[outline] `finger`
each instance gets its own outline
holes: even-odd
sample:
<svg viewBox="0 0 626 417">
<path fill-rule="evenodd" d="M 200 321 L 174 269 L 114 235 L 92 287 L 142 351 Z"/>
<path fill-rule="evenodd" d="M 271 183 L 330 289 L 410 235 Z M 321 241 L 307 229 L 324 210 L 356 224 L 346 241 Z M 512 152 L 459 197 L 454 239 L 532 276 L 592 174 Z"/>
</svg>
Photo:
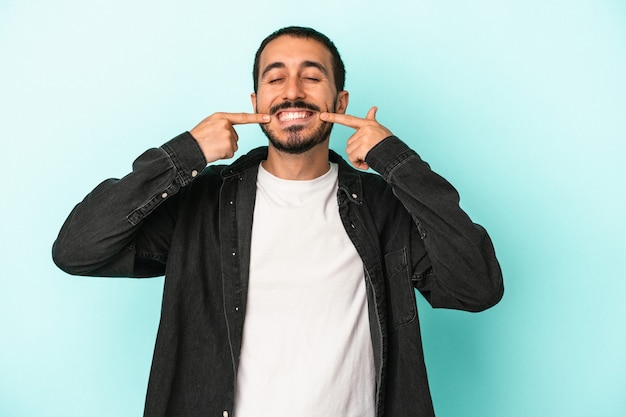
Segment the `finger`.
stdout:
<svg viewBox="0 0 626 417">
<path fill-rule="evenodd" d="M 355 144 L 360 142 L 363 137 L 363 136 L 360 131 L 357 131 L 357 132 L 348 138 L 347 143 L 346 141 L 346 146 L 351 146 Z"/>
<path fill-rule="evenodd" d="M 270 121 L 270 117 L 268 114 L 252 113 L 248 113 L 243 112 L 239 113 L 219 113 L 219 116 L 229 121 L 232 125 L 245 124 L 266 123 Z"/>
<path fill-rule="evenodd" d="M 357 135 L 352 135 L 348 140 L 346 144 L 346 152 L 348 155 L 352 155 L 355 151 L 359 145 L 359 138 L 354 136 L 356 136 Z"/>
<path fill-rule="evenodd" d="M 365 162 L 364 158 L 362 158 L 354 154 L 353 155 L 349 154 L 348 153 L 348 158 L 354 167 L 361 169 L 367 170 L 369 167 L 367 163 Z"/>
<path fill-rule="evenodd" d="M 324 112 L 320 114 L 320 119 L 327 122 L 340 124 L 354 129 L 358 129 L 363 126 L 370 122 L 368 120 L 357 117 L 351 115 L 335 113 Z"/>
<path fill-rule="evenodd" d="M 237 146 L 237 143 L 239 139 L 239 137 L 236 131 L 232 126 L 231 129 L 231 140 L 235 147 Z"/>
<path fill-rule="evenodd" d="M 370 148 L 364 143 L 360 141 L 354 141 L 347 144 L 346 149 L 346 153 L 350 159 L 355 161 L 360 160 L 364 160 Z"/>
<path fill-rule="evenodd" d="M 378 108 L 375 106 L 373 106 L 368 112 L 366 116 L 366 119 L 371 120 L 376 120 L 376 115 Z"/>
<path fill-rule="evenodd" d="M 230 156 L 232 157 L 238 150 L 238 135 L 237 137 L 236 135 L 232 137 L 231 142 L 232 150 L 233 155 Z"/>
</svg>

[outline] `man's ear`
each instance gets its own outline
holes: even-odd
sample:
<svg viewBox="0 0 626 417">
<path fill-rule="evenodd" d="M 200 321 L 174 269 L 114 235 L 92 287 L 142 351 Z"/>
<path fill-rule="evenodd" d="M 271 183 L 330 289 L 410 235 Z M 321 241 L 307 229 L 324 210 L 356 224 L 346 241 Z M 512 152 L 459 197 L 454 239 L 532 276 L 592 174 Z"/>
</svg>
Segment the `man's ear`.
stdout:
<svg viewBox="0 0 626 417">
<path fill-rule="evenodd" d="M 256 114 L 256 107 L 257 109 L 256 102 L 257 102 L 256 97 L 256 93 L 252 92 L 250 96 L 251 97 L 251 101 L 253 109 L 253 110 Z"/>
<path fill-rule="evenodd" d="M 349 95 L 348 91 L 343 90 L 345 91 L 340 91 L 337 96 L 337 98 L 335 106 L 335 113 L 338 113 L 343 114 L 346 112 L 348 104 L 349 99 Z"/>
</svg>

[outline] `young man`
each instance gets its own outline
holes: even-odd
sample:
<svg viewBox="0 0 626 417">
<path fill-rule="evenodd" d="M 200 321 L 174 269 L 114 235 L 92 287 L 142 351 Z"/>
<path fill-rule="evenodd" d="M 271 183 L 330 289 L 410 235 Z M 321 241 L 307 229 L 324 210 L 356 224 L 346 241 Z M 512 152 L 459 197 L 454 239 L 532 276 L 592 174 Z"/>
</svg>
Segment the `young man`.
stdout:
<svg viewBox="0 0 626 417">
<path fill-rule="evenodd" d="M 345 70 L 337 49 L 327 37 L 309 28 L 287 27 L 272 34 L 259 46 L 254 65 L 253 113 L 217 113 L 157 149 L 150 149 L 135 161 L 133 172 L 120 180 L 105 180 L 72 211 L 53 247 L 54 261 L 66 272 L 83 275 L 145 277 L 165 275 L 164 300 L 146 401 L 145 416 L 398 416 L 434 416 L 421 344 L 414 287 L 434 306 L 480 312 L 498 302 L 503 292 L 501 272 L 488 234 L 459 208 L 456 190 L 377 120 L 374 106 L 363 119 L 345 114 L 349 95 L 344 89 Z M 269 139 L 269 146 L 254 150 L 230 165 L 206 165 L 235 155 L 238 138 L 233 125 L 258 122 Z M 345 149 L 354 169 L 328 148 L 332 123 L 338 123 L 355 129 Z M 381 175 L 359 171 L 370 167 Z"/>
</svg>

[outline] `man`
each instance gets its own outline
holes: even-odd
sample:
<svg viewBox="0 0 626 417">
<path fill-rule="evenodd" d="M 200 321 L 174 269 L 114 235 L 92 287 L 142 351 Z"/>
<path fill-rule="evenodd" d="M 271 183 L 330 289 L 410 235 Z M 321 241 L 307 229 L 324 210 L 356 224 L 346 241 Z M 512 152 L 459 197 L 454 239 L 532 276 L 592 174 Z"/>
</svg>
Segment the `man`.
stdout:
<svg viewBox="0 0 626 417">
<path fill-rule="evenodd" d="M 146 400 L 145 416 L 434 416 L 426 375 L 414 293 L 416 287 L 433 306 L 480 312 L 498 302 L 503 292 L 501 273 L 489 236 L 459 208 L 457 191 L 377 120 L 375 106 L 363 118 L 347 115 L 348 92 L 344 90 L 345 69 L 335 45 L 324 35 L 309 28 L 286 27 L 265 38 L 256 55 L 253 74 L 254 92 L 251 97 L 254 113 L 216 113 L 159 148 L 149 150 L 135 161 L 132 173 L 119 180 L 107 180 L 94 189 L 69 215 L 52 250 L 55 262 L 68 273 L 84 275 L 147 277 L 165 275 L 164 300 Z M 258 122 L 269 139 L 269 146 L 254 150 L 230 165 L 207 165 L 236 154 L 238 137 L 233 125 Z M 328 148 L 332 123 L 338 123 L 355 129 L 345 149 L 353 168 Z M 358 171 L 370 167 L 381 175 Z"/>
</svg>

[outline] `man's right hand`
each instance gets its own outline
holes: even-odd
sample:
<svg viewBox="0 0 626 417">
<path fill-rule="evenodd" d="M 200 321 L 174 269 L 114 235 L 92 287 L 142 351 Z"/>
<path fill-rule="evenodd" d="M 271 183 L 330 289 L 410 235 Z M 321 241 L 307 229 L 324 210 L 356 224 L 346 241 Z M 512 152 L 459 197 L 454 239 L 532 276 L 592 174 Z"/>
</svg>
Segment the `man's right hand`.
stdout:
<svg viewBox="0 0 626 417">
<path fill-rule="evenodd" d="M 215 113 L 201 121 L 198 125 L 191 130 L 190 133 L 198 143 L 208 163 L 223 159 L 227 159 L 233 157 L 238 148 L 238 136 L 233 126 L 239 124 L 245 124 L 268 123 L 270 120 L 270 116 L 266 114 L 236 113 L 226 113 L 220 112 Z"/>
</svg>

